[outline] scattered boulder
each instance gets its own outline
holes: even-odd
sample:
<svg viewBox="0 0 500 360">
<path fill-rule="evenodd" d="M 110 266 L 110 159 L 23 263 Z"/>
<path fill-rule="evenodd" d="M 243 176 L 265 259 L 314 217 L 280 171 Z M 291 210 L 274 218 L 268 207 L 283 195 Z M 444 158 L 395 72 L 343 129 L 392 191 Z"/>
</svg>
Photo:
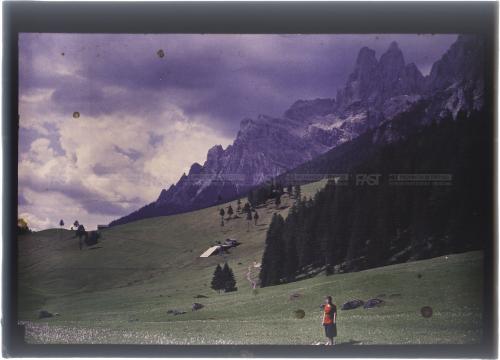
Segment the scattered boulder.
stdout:
<svg viewBox="0 0 500 360">
<path fill-rule="evenodd" d="M 364 305 L 364 307 L 365 309 L 372 308 L 379 306 L 385 303 L 384 302 L 384 301 L 380 299 L 375 298 L 373 299 L 369 299 Z"/>
<path fill-rule="evenodd" d="M 342 306 L 341 309 L 342 310 L 348 310 L 355 309 L 359 307 L 364 305 L 364 301 L 362 300 L 356 299 L 345 302 Z"/>
<path fill-rule="evenodd" d="M 46 318 L 50 318 L 54 316 L 53 314 L 46 310 L 40 310 L 39 315 L 38 313 L 38 318 L 41 319 Z"/>
<path fill-rule="evenodd" d="M 176 310 L 177 309 L 172 309 L 167 311 L 167 314 L 179 315 L 186 314 L 186 311 Z"/>
<path fill-rule="evenodd" d="M 196 311 L 201 309 L 204 308 L 204 305 L 200 303 L 193 303 L 192 306 L 192 311 Z"/>
<path fill-rule="evenodd" d="M 201 294 L 199 294 L 194 297 L 195 298 L 207 298 L 209 297 Z"/>
<path fill-rule="evenodd" d="M 302 297 L 303 295 L 299 293 L 292 293 L 291 295 L 290 293 L 289 300 L 291 301 L 296 300 Z"/>
</svg>

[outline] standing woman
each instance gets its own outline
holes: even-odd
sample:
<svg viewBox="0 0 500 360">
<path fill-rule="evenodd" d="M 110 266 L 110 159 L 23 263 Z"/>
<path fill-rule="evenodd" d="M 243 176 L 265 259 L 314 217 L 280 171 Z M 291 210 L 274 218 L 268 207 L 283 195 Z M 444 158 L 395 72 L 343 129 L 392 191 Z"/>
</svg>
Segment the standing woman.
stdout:
<svg viewBox="0 0 500 360">
<path fill-rule="evenodd" d="M 335 341 L 334 339 L 337 335 L 336 321 L 337 313 L 336 305 L 332 303 L 332 296 L 326 296 L 325 301 L 323 319 L 322 323 L 325 329 L 325 334 L 328 339 L 327 345 L 334 345 Z"/>
</svg>

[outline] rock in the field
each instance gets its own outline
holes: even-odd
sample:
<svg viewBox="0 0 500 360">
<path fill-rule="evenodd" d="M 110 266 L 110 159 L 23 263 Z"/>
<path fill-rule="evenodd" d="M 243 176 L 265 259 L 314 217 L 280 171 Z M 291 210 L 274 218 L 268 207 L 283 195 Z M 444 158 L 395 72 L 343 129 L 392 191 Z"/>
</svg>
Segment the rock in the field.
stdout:
<svg viewBox="0 0 500 360">
<path fill-rule="evenodd" d="M 207 298 L 209 297 L 201 294 L 199 294 L 194 297 L 195 298 Z"/>
<path fill-rule="evenodd" d="M 357 308 L 361 306 L 363 306 L 364 302 L 363 301 L 358 299 L 356 299 L 348 301 L 342 305 L 341 310 L 349 310 Z"/>
<path fill-rule="evenodd" d="M 297 319 L 303 319 L 305 316 L 305 311 L 301 309 L 299 309 L 294 311 L 294 314 Z"/>
<path fill-rule="evenodd" d="M 187 313 L 185 312 L 187 311 L 183 311 L 175 309 L 171 309 L 167 311 L 167 314 L 179 315 Z"/>
<path fill-rule="evenodd" d="M 302 297 L 302 294 L 298 293 L 293 293 L 289 296 L 289 300 L 291 301 L 296 300 Z"/>
<path fill-rule="evenodd" d="M 185 311 L 180 311 L 176 310 L 174 311 L 174 315 L 180 315 L 188 313 Z"/>
<path fill-rule="evenodd" d="M 203 304 L 199 303 L 193 303 L 192 306 L 192 311 L 195 311 L 203 308 L 204 306 Z"/>
<path fill-rule="evenodd" d="M 54 316 L 53 314 L 46 310 L 41 310 L 39 313 L 38 317 L 39 319 L 46 318 L 50 318 Z"/>
<path fill-rule="evenodd" d="M 384 301 L 380 299 L 374 298 L 375 299 L 370 299 L 364 304 L 364 308 L 366 309 L 369 308 L 373 308 L 381 305 L 385 302 Z"/>
</svg>

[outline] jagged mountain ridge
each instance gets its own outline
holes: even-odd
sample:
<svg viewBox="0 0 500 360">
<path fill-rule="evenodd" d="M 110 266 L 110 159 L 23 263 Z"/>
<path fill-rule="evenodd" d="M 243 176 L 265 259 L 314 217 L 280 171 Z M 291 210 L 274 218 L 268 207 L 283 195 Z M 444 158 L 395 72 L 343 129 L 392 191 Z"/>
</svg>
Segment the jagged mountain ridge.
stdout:
<svg viewBox="0 0 500 360">
<path fill-rule="evenodd" d="M 483 43 L 477 37 L 461 35 L 445 54 L 433 66 L 429 75 L 424 77 L 414 64 L 406 64 L 403 55 L 396 42 L 391 43 L 387 51 L 377 60 L 374 50 L 364 47 L 359 52 L 354 69 L 343 88 L 338 91 L 335 99 L 298 100 L 279 118 L 261 115 L 255 119 L 243 119 L 234 143 L 225 149 L 218 144 L 209 150 L 204 164 L 193 164 L 188 174 L 183 174 L 179 181 L 167 190 L 163 189 L 156 201 L 123 218 L 114 221 L 109 225 L 116 225 L 148 217 L 172 214 L 195 210 L 245 195 L 248 190 L 267 180 L 299 166 L 338 146 L 356 138 L 370 129 L 374 129 L 416 106 L 424 100 L 427 104 L 422 124 L 435 117 L 444 117 L 450 113 L 455 117 L 460 110 L 469 111 L 482 107 L 484 81 L 482 73 Z M 378 139 L 390 141 L 395 137 L 389 130 L 377 133 Z"/>
</svg>

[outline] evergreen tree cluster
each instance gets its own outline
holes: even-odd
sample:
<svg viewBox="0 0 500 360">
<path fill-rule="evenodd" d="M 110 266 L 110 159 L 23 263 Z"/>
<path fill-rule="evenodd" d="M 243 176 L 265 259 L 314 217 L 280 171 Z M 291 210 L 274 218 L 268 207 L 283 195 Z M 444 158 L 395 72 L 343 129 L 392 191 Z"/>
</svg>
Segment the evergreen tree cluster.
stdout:
<svg viewBox="0 0 500 360">
<path fill-rule="evenodd" d="M 263 204 L 270 199 L 273 199 L 278 206 L 280 202 L 281 196 L 284 194 L 285 190 L 283 186 L 280 182 L 269 182 L 261 185 L 257 188 L 249 191 L 248 196 L 248 200 L 251 206 L 254 207 Z M 291 188 L 291 184 L 285 188 Z"/>
<path fill-rule="evenodd" d="M 226 262 L 222 268 L 219 263 L 215 269 L 211 283 L 211 288 L 216 291 L 232 292 L 237 290 L 235 277 L 233 272 Z"/>
<path fill-rule="evenodd" d="M 488 132 L 488 117 L 476 113 L 468 117 L 461 113 L 456 120 L 449 119 L 426 126 L 404 140 L 386 144 L 371 155 L 367 160 L 351 169 L 353 174 L 381 174 L 378 185 L 357 184 L 355 176 L 350 176 L 348 183 L 337 183 L 332 180 L 310 200 L 301 199 L 292 207 L 285 221 L 280 215 L 274 215 L 267 234 L 260 275 L 261 287 L 293 281 L 308 269 L 324 269 L 330 274 L 339 271 L 355 271 L 389 264 L 433 257 L 453 253 L 482 249 L 486 241 L 492 239 L 492 146 Z M 397 185 L 390 181 L 389 174 L 416 174 L 452 174 L 451 184 L 445 185 L 427 184 Z"/>
</svg>

